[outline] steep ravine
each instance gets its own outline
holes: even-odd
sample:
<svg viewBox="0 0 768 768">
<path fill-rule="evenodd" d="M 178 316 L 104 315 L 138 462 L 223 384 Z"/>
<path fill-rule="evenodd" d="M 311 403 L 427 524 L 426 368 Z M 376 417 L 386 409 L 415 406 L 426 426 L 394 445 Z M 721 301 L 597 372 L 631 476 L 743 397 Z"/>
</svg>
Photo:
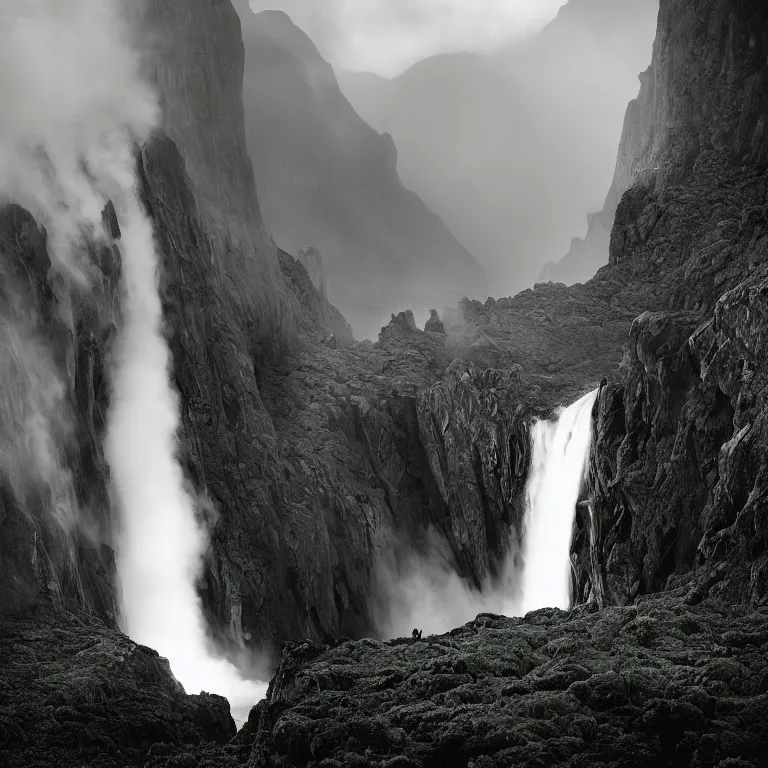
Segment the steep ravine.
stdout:
<svg viewBox="0 0 768 768">
<path fill-rule="evenodd" d="M 187 478 L 202 502 L 212 542 L 199 586 L 211 631 L 226 650 L 275 650 L 254 673 L 275 672 L 269 693 L 237 736 L 222 698 L 182 695 L 163 660 L 115 631 L 114 525 L 102 439 L 110 394 L 105 377 L 119 313 L 120 248 L 88 246 L 96 280 L 89 294 L 62 283 L 51 270 L 45 231 L 18 205 L 0 208 L 0 288 L 3 335 L 20 326 L 21 309 L 35 308 L 31 334 L 63 384 L 54 401 L 75 423 L 56 426 L 62 471 L 19 481 L 4 465 L 0 497 L 0 761 L 10 766 L 55 765 L 452 766 L 483 768 L 511 764 L 758 768 L 768 747 L 767 580 L 764 445 L 766 243 L 764 126 L 768 13 L 757 3 L 707 0 L 692 11 L 683 0 L 662 0 L 650 121 L 655 127 L 647 151 L 660 173 L 638 180 L 620 200 L 611 240 L 611 265 L 582 287 L 540 286 L 511 299 L 464 302 L 429 333 L 417 329 L 409 312 L 396 315 L 374 343 L 356 344 L 303 265 L 275 247 L 261 226 L 253 176 L 241 167 L 231 190 L 209 196 L 219 159 L 236 164 L 246 156 L 239 128 L 232 148 L 207 152 L 220 122 L 191 120 L 205 103 L 240 116 L 237 90 L 217 89 L 216 82 L 243 71 L 237 16 L 227 0 L 198 0 L 182 25 L 171 5 L 155 0 L 147 6 L 173 49 L 157 51 L 155 76 L 167 107 L 165 129 L 137 152 L 137 179 L 163 258 L 161 288 L 182 418 L 180 455 Z M 476 588 L 498 579 L 503 558 L 519 539 L 533 419 L 598 387 L 590 469 L 574 537 L 577 607 L 569 612 L 544 609 L 520 620 L 483 615 L 446 635 L 415 641 L 358 639 L 380 633 L 386 593 L 377 569 L 381 559 L 425 555 L 436 532 L 455 572 Z M 7 394 L 28 389 L 29 364 L 7 337 L 3 347 L 3 414 L 15 414 Z M 70 483 L 81 516 L 68 528 L 50 514 Z M 2 422 L 2 448 L 18 433 L 13 422 Z M 108 206 L 103 223 L 112 235 L 120 224 Z M 202 38 L 215 49 L 205 58 L 194 53 Z"/>
<path fill-rule="evenodd" d="M 449 361 L 460 352 L 447 347 L 444 335 L 416 330 L 411 316 L 395 319 L 378 343 L 349 347 L 348 329 L 299 264 L 275 248 L 262 227 L 252 174 L 241 166 L 245 155 L 238 84 L 243 68 L 237 15 L 227 1 L 197 0 L 195 13 L 179 18 L 175 9 L 159 1 L 147 4 L 145 21 L 158 33 L 148 38 L 147 70 L 160 92 L 165 127 L 137 154 L 139 192 L 155 227 L 162 262 L 161 289 L 181 413 L 180 458 L 210 529 L 211 545 L 200 589 L 213 633 L 229 648 L 270 648 L 281 638 L 329 639 L 343 633 L 358 635 L 375 630 L 370 610 L 376 562 L 398 531 L 434 527 L 446 537 L 461 570 L 477 585 L 497 570 L 502 551 L 498 527 L 512 524 L 504 509 L 519 506 L 514 494 L 523 470 L 520 451 L 510 456 L 503 431 L 498 433 L 499 449 L 476 457 L 472 437 L 499 413 L 498 398 L 515 396 L 504 384 L 492 397 L 493 374 L 482 374 L 492 355 L 468 354 L 480 366 L 445 381 L 448 394 L 459 385 L 467 403 L 479 402 L 478 411 L 442 443 L 462 442 L 437 481 L 436 437 L 426 437 L 431 406 L 419 406 L 419 391 L 441 380 Z M 3 484 L 5 580 L 2 599 L 9 609 L 23 608 L 43 596 L 65 610 L 78 610 L 114 623 L 116 595 L 112 562 L 115 524 L 102 445 L 110 394 L 107 373 L 114 335 L 120 324 L 119 290 L 121 252 L 118 247 L 89 246 L 95 289 L 82 291 L 51 273 L 45 233 L 27 213 L 14 206 L 2 208 L 3 275 L 8 307 L 34 308 L 38 316 L 30 330 L 50 358 L 51 373 L 62 382 L 61 409 L 75 416 L 74 429 L 56 435 L 65 462 L 61 473 L 75 486 L 80 516 L 66 534 L 49 513 L 52 490 L 45 476 L 20 489 L 11 478 Z M 459 499 L 450 488 L 453 463 L 462 461 L 476 488 Z M 237 130 L 225 133 L 210 111 L 232 115 Z M 108 209 L 105 224 L 111 241 L 121 224 Z M 212 47 L 208 56 L 197 56 L 200 38 Z M 23 379 L 13 380 L 11 392 L 26 385 Z M 479 477 L 489 484 L 487 493 L 476 484 Z M 222 181 L 230 164 L 239 170 Z"/>
<path fill-rule="evenodd" d="M 642 154 L 656 171 L 637 178 L 618 203 L 608 266 L 583 287 L 542 286 L 508 301 L 463 304 L 447 331 L 490 350 L 507 349 L 540 384 L 540 397 L 562 397 L 604 374 L 593 415 L 595 435 L 588 478 L 574 533 L 575 597 L 582 605 L 569 613 L 543 610 L 517 621 L 484 615 L 447 635 L 420 641 L 346 643 L 330 650 L 304 645 L 288 648 L 261 711 L 253 714 L 256 765 L 459 765 L 759 766 L 766 764 L 768 691 L 766 612 L 768 558 L 765 511 L 764 297 L 766 291 L 765 142 L 768 12 L 762 4 L 712 0 L 692 6 L 670 0 L 662 2 L 653 65 L 639 97 L 646 123 Z"/>
</svg>

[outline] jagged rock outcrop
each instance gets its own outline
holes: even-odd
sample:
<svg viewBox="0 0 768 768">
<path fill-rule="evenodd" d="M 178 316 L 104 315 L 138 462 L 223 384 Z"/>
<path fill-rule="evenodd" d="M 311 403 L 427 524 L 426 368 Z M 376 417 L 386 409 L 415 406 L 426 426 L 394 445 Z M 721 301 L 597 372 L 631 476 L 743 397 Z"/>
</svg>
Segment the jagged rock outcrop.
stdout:
<svg viewBox="0 0 768 768">
<path fill-rule="evenodd" d="M 426 322 L 424 330 L 427 332 L 445 334 L 445 327 L 436 310 L 432 309 L 430 312 L 430 317 Z"/>
<path fill-rule="evenodd" d="M 322 253 L 329 297 L 349 321 L 359 337 L 375 339 L 392 306 L 445 305 L 467 295 L 486 297 L 487 287 L 481 267 L 433 212 L 400 182 L 397 171 L 397 151 L 389 135 L 380 135 L 363 121 L 340 92 L 332 67 L 324 61 L 310 39 L 282 12 L 266 11 L 255 15 L 241 3 L 246 54 L 244 101 L 249 149 L 258 180 L 260 201 L 266 224 L 282 248 L 295 255 L 312 244 Z"/>
</svg>

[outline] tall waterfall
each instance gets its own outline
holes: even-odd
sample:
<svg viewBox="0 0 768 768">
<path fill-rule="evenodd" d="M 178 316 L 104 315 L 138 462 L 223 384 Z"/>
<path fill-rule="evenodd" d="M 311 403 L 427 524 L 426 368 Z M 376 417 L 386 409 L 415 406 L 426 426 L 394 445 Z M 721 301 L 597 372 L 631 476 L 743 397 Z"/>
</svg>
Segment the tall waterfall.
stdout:
<svg viewBox="0 0 768 768">
<path fill-rule="evenodd" d="M 523 565 L 520 612 L 522 616 L 529 611 L 544 607 L 568 608 L 570 601 L 570 554 L 571 538 L 576 506 L 582 485 L 592 437 L 591 413 L 597 394 L 595 390 L 561 411 L 556 421 L 538 421 L 532 429 L 533 451 L 530 472 L 527 485 L 527 507 L 523 546 Z"/>
<path fill-rule="evenodd" d="M 116 560 L 122 588 L 123 626 L 134 641 L 153 647 L 169 659 L 173 673 L 190 694 L 203 690 L 225 696 L 229 700 L 233 717 L 240 724 L 246 720 L 250 708 L 265 695 L 266 686 L 247 680 L 235 666 L 219 656 L 209 642 L 196 584 L 207 542 L 206 533 L 196 519 L 195 502 L 186 485 L 177 454 L 177 435 L 180 420 L 178 400 L 169 376 L 170 353 L 162 331 L 162 307 L 158 289 L 158 261 L 152 226 L 130 186 L 115 202 L 121 224 L 124 286 L 123 306 L 124 322 L 116 348 L 112 382 L 113 388 L 106 449 L 122 520 Z"/>
<path fill-rule="evenodd" d="M 208 540 L 195 518 L 195 499 L 189 494 L 177 454 L 178 404 L 169 373 L 170 355 L 163 331 L 162 305 L 158 291 L 159 261 L 152 226 L 137 197 L 134 146 L 148 140 L 159 121 L 158 98 L 140 76 L 140 55 L 129 45 L 134 35 L 122 13 L 131 4 L 116 0 L 1 0 L 0 5 L 0 169 L 0 201 L 13 200 L 25 206 L 46 229 L 53 273 L 63 286 L 78 286 L 78 303 L 101 277 L 92 264 L 87 242 L 99 239 L 104 207 L 110 199 L 116 209 L 122 232 L 123 325 L 113 353 L 111 410 L 105 447 L 120 524 L 116 546 L 117 568 L 122 589 L 122 625 L 134 640 L 153 647 L 170 660 L 173 672 L 191 694 L 203 689 L 228 696 L 236 719 L 246 720 L 248 709 L 264 695 L 265 686 L 249 681 L 210 645 L 196 584 Z M 54 497 L 52 514 L 64 525 L 76 525 L 80 517 L 70 479 L 56 457 L 55 436 L 63 430 L 63 384 L 52 377 L 44 339 L 28 339 L 35 326 L 3 329 L 23 354 L 7 349 L 2 379 L 8 393 L 27 400 L 14 405 L 10 438 L 0 434 L 0 443 L 18 449 L 18 475 L 31 463 Z"/>
</svg>

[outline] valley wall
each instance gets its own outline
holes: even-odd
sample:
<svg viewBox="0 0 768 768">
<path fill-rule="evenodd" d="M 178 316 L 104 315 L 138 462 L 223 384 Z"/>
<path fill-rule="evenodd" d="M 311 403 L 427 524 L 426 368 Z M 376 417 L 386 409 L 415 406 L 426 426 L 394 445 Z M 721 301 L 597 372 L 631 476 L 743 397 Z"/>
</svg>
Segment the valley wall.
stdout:
<svg viewBox="0 0 768 768">
<path fill-rule="evenodd" d="M 619 204 L 611 241 L 611 265 L 644 269 L 652 275 L 665 310 L 641 314 L 633 323 L 619 378 L 601 392 L 595 415 L 596 439 L 592 457 L 594 550 L 586 570 L 592 593 L 601 603 L 630 602 L 638 596 L 689 580 L 693 595 L 713 593 L 741 602 L 758 602 L 766 596 L 766 554 L 762 508 L 762 370 L 762 296 L 765 288 L 768 223 L 765 216 L 766 166 L 765 123 L 768 43 L 765 32 L 768 15 L 757 3 L 712 2 L 695 11 L 663 2 L 654 63 L 656 86 L 647 83 L 641 95 L 656 105 L 648 113 L 647 161 L 659 169 L 630 189 Z"/>
</svg>

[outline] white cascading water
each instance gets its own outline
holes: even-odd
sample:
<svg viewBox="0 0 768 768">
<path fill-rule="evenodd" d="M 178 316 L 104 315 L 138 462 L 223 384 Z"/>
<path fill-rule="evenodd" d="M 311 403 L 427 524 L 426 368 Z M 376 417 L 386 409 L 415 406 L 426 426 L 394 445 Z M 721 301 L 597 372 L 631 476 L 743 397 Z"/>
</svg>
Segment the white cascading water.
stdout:
<svg viewBox="0 0 768 768">
<path fill-rule="evenodd" d="M 523 616 L 530 611 L 547 607 L 569 608 L 570 600 L 571 559 L 570 550 L 575 511 L 581 489 L 592 438 L 591 411 L 597 395 L 596 390 L 560 411 L 556 420 L 536 422 L 532 428 L 532 458 L 526 490 L 526 508 L 522 545 L 523 569 L 515 567 L 514 548 L 500 584 L 485 584 L 482 593 L 472 588 L 450 567 L 450 555 L 406 558 L 405 566 L 398 572 L 391 566 L 382 568 L 382 581 L 388 584 L 389 602 L 379 621 L 381 634 L 390 637 L 407 636 L 415 625 L 427 634 L 440 634 L 471 620 L 479 613 L 488 612 L 512 616 Z M 448 548 L 443 539 L 433 531 L 433 551 Z"/>
<path fill-rule="evenodd" d="M 118 344 L 113 377 L 113 391 L 106 450 L 122 515 L 116 566 L 121 579 L 124 628 L 133 640 L 154 648 L 168 658 L 175 676 L 190 694 L 203 690 L 225 696 L 230 701 L 233 717 L 242 725 L 251 707 L 265 695 L 266 686 L 246 680 L 232 664 L 217 656 L 209 642 L 196 585 L 208 539 L 195 516 L 195 503 L 185 488 L 184 476 L 176 456 L 180 409 L 169 378 L 170 355 L 162 330 L 162 308 L 157 286 L 157 259 L 151 225 L 133 194 L 126 196 L 117 210 L 122 229 L 121 249 L 123 262 L 124 292 L 123 304 L 124 324 Z"/>
<path fill-rule="evenodd" d="M 154 648 L 169 659 L 173 672 L 190 694 L 204 690 L 228 697 L 235 720 L 242 724 L 251 706 L 264 696 L 265 686 L 247 681 L 233 665 L 217 656 L 209 642 L 195 586 L 208 540 L 196 521 L 194 501 L 187 492 L 177 456 L 178 403 L 169 378 L 170 355 L 162 331 L 162 311 L 157 282 L 158 261 L 151 224 L 141 207 L 136 191 L 134 145 L 148 139 L 158 117 L 157 98 L 139 77 L 138 57 L 132 49 L 118 0 L 1 0 L 0 11 L 0 103 L 14 106 L 0 111 L 0 200 L 12 199 L 26 206 L 47 229 L 49 248 L 55 268 L 86 291 L 93 276 L 82 240 L 99 236 L 102 211 L 109 198 L 114 202 L 122 232 L 123 322 L 112 372 L 113 392 L 106 448 L 120 520 L 116 553 L 123 600 L 122 628 L 136 641 Z"/>
<path fill-rule="evenodd" d="M 538 421 L 532 428 L 533 452 L 526 492 L 527 504 L 523 543 L 523 566 L 519 610 L 521 615 L 543 607 L 568 608 L 570 603 L 570 587 L 571 571 L 570 548 L 576 506 L 583 482 L 592 436 L 592 410 L 597 394 L 595 390 L 561 411 L 556 421 Z"/>
</svg>

